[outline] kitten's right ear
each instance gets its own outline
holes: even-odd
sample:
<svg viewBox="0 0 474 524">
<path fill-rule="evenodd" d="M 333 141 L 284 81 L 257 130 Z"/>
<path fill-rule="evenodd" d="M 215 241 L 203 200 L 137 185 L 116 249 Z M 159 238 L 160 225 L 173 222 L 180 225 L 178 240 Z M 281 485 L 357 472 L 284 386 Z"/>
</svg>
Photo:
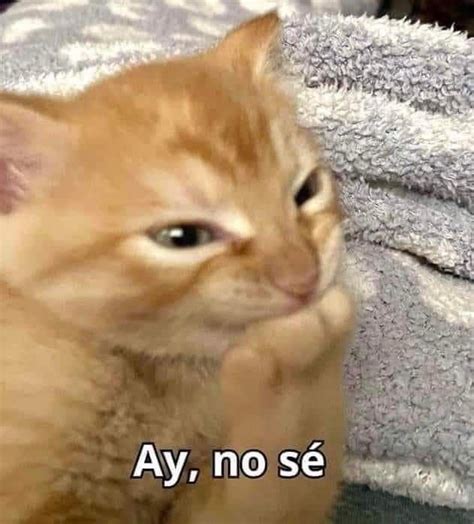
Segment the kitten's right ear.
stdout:
<svg viewBox="0 0 474 524">
<path fill-rule="evenodd" d="M 275 10 L 264 15 L 252 19 L 242 24 L 227 34 L 221 42 L 211 52 L 209 56 L 220 61 L 224 65 L 235 71 L 243 72 L 249 78 L 256 79 L 275 69 L 275 65 L 279 63 L 279 51 L 281 22 Z"/>
<path fill-rule="evenodd" d="M 13 101 L 6 96 L 3 100 L 0 94 L 0 214 L 8 214 L 13 212 L 23 203 L 27 201 L 48 182 L 51 176 L 59 171 L 72 144 L 73 136 L 70 126 L 37 110 L 28 103 L 20 104 L 21 97 L 15 97 Z"/>
</svg>

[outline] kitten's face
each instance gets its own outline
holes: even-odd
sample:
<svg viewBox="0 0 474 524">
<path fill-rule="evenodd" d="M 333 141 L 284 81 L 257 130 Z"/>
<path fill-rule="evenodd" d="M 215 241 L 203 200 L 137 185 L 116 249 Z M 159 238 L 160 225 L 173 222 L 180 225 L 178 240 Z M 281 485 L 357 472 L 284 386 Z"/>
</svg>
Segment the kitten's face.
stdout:
<svg viewBox="0 0 474 524">
<path fill-rule="evenodd" d="M 342 246 L 339 209 L 332 181 L 307 133 L 297 127 L 292 107 L 261 68 L 261 61 L 276 31 L 276 19 L 268 16 L 235 32 L 220 48 L 208 55 L 159 65 L 144 66 L 101 83 L 74 100 L 41 109 L 56 120 L 46 122 L 53 127 L 28 140 L 34 152 L 47 150 L 53 160 L 51 170 L 60 173 L 35 196 L 0 219 L 6 247 L 0 270 L 4 278 L 35 296 L 63 317 L 119 344 L 146 351 L 221 352 L 251 322 L 293 312 L 315 299 L 335 278 Z M 261 39 L 261 53 L 249 51 L 248 62 L 222 66 L 234 60 L 235 45 L 255 44 L 256 34 Z M 64 138 L 64 133 L 71 139 L 56 149 L 54 135 Z M 10 162 L 10 170 L 17 173 L 22 162 Z"/>
</svg>

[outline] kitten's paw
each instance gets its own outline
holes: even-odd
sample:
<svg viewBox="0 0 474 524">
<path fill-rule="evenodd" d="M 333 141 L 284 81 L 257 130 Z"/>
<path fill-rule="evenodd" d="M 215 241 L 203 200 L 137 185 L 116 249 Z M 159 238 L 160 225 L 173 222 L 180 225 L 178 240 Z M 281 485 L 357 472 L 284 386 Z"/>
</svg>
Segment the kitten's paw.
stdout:
<svg viewBox="0 0 474 524">
<path fill-rule="evenodd" d="M 292 420 L 313 388 L 321 355 L 329 351 L 337 351 L 346 340 L 352 329 L 354 308 L 350 297 L 345 290 L 339 287 L 333 287 L 317 302 L 295 314 L 261 323 L 252 327 L 235 348 L 231 350 L 224 360 L 221 375 L 221 385 L 228 426 L 233 442 L 246 443 L 253 446 L 260 442 L 271 447 L 271 441 L 292 441 L 291 435 L 285 434 L 279 427 L 281 420 Z"/>
<path fill-rule="evenodd" d="M 254 412 L 260 412 L 268 407 L 271 400 L 271 391 L 277 379 L 277 369 L 275 360 L 263 352 L 255 351 L 254 347 L 249 346 L 236 348 L 230 352 L 224 360 L 221 372 L 221 385 L 227 409 L 233 413 L 244 412 L 248 415 Z"/>
<path fill-rule="evenodd" d="M 345 343 L 352 333 L 354 328 L 356 307 L 354 297 L 343 287 L 339 285 L 333 285 L 323 296 L 318 304 L 318 308 L 321 319 L 324 324 L 327 338 L 330 343 Z"/>
<path fill-rule="evenodd" d="M 274 374 L 292 374 L 304 371 L 314 363 L 323 352 L 344 343 L 352 331 L 354 322 L 354 306 L 352 298 L 345 289 L 339 286 L 334 286 L 327 290 L 321 299 L 298 312 L 287 317 L 274 319 L 254 326 L 249 330 L 243 344 L 257 352 L 269 356 L 274 362 L 273 366 Z"/>
</svg>

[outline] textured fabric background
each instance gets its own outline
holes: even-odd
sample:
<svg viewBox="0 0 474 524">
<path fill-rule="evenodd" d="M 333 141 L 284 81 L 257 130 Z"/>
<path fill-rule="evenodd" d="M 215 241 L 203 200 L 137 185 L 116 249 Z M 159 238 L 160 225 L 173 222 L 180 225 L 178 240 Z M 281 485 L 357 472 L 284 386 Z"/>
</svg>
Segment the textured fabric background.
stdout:
<svg viewBox="0 0 474 524">
<path fill-rule="evenodd" d="M 299 16 L 287 20 L 282 42 L 298 100 L 301 122 L 317 134 L 341 186 L 342 197 L 349 214 L 346 226 L 349 252 L 347 274 L 361 301 L 360 326 L 346 363 L 346 383 L 351 401 L 346 478 L 431 503 L 468 508 L 474 508 L 473 344 L 474 314 L 473 265 L 474 121 L 474 52 L 472 40 L 449 31 L 395 21 L 337 16 L 300 16 L 311 7 L 309 1 L 285 1 L 280 4 L 282 14 L 298 12 Z M 273 7 L 275 2 L 247 0 L 166 0 L 151 2 L 143 0 L 24 0 L 0 17 L 0 89 L 69 94 L 124 66 L 206 47 L 236 22 Z M 368 2 L 341 2 L 340 9 L 357 14 L 369 9 Z M 334 12 L 336 2 L 315 2 L 314 8 Z"/>
<path fill-rule="evenodd" d="M 443 507 L 434 507 L 423 504 L 417 504 L 404 497 L 394 497 L 382 492 L 375 492 L 363 486 L 347 486 L 344 490 L 333 519 L 333 524 L 458 524 L 472 524 L 474 515 L 473 511 L 456 510 Z"/>
</svg>

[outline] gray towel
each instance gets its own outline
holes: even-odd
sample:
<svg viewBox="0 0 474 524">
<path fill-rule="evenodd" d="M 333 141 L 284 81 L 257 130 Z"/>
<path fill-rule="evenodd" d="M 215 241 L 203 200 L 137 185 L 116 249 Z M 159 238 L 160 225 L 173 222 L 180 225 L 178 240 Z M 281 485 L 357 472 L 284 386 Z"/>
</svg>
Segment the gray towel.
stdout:
<svg viewBox="0 0 474 524">
<path fill-rule="evenodd" d="M 419 500 L 454 507 L 474 508 L 473 342 L 474 314 L 473 264 L 474 120 L 474 44 L 459 33 L 405 22 L 347 16 L 302 16 L 311 0 L 282 0 L 282 14 L 300 13 L 287 20 L 282 43 L 298 98 L 301 123 L 316 132 L 341 186 L 342 197 L 349 214 L 346 226 L 348 242 L 348 273 L 361 299 L 360 328 L 346 361 L 346 383 L 351 401 L 346 478 Z M 271 7 L 272 2 L 249 0 L 165 0 L 161 1 L 79 0 L 24 1 L 0 17 L 0 88 L 22 91 L 64 94 L 78 91 L 96 79 L 130 64 L 204 48 L 236 22 Z M 357 13 L 373 12 L 374 4 L 369 1 L 313 0 L 314 9 Z"/>
<path fill-rule="evenodd" d="M 474 304 L 473 265 L 474 231 L 474 50 L 473 41 L 450 31 L 384 19 L 324 16 L 291 19 L 287 24 L 283 46 L 295 78 L 302 124 L 314 129 L 341 184 L 341 195 L 349 213 L 347 228 L 350 280 L 359 284 L 362 305 L 360 330 L 346 362 L 346 380 L 352 402 L 347 479 L 377 485 L 422 501 L 474 508 L 474 406 L 472 397 Z"/>
</svg>

